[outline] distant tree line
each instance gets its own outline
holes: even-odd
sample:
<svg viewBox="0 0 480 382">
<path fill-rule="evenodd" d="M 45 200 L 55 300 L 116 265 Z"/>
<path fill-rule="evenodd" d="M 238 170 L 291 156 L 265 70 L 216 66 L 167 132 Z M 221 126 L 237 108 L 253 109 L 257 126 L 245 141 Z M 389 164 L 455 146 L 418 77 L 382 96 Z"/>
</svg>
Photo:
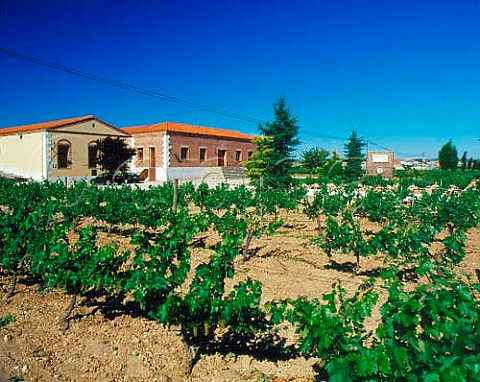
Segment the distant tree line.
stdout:
<svg viewBox="0 0 480 382">
<path fill-rule="evenodd" d="M 290 187 L 293 182 L 292 176 L 294 172 L 302 172 L 314 177 L 323 177 L 331 180 L 347 182 L 357 181 L 365 175 L 365 170 L 362 165 L 365 160 L 364 148 L 366 144 L 363 138 L 353 130 L 344 145 L 343 158 L 335 151 L 331 152 L 321 147 L 313 147 L 301 153 L 299 167 L 294 167 L 294 153 L 296 148 L 300 143 L 298 136 L 299 132 L 298 119 L 292 115 L 290 108 L 286 104 L 285 98 L 281 97 L 273 105 L 274 120 L 259 124 L 260 135 L 254 138 L 253 143 L 257 144 L 257 149 L 246 165 L 249 175 L 253 182 L 260 183 L 267 187 L 283 188 Z M 439 163 L 441 170 L 480 170 L 480 161 L 468 156 L 466 150 L 459 160 L 456 146 L 450 140 L 441 147 L 438 155 Z"/>
<path fill-rule="evenodd" d="M 259 125 L 260 135 L 254 138 L 253 143 L 257 144 L 257 149 L 246 164 L 249 176 L 253 182 L 261 183 L 267 187 L 285 188 L 292 185 L 292 179 L 295 149 L 300 143 L 298 136 L 299 130 L 298 119 L 293 116 L 284 98 L 280 97 L 273 105 L 274 119 Z M 319 176 L 346 181 L 355 181 L 362 177 L 364 173 L 362 166 L 365 156 L 363 152 L 365 141 L 353 131 L 344 146 L 344 155 L 343 159 L 336 151 L 330 152 L 322 148 L 316 147 L 309 149 L 301 154 L 300 166 L 312 176 Z"/>
<path fill-rule="evenodd" d="M 458 160 L 458 154 L 457 149 L 450 139 L 449 141 L 442 146 L 439 152 L 438 156 L 440 168 L 443 170 L 456 170 L 458 169 L 462 171 L 469 170 L 480 170 L 480 161 L 472 157 L 468 158 L 467 151 L 464 151 L 462 157 Z"/>
</svg>

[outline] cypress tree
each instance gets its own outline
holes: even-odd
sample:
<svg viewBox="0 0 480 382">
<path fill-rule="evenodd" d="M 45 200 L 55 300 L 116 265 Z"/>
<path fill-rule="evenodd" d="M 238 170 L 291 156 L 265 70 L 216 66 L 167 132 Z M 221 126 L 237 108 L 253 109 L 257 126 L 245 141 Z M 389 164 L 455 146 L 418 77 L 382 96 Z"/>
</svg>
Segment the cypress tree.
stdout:
<svg viewBox="0 0 480 382">
<path fill-rule="evenodd" d="M 272 150 L 269 161 L 270 167 L 269 172 L 266 176 L 265 180 L 267 185 L 278 187 L 288 187 L 291 183 L 291 172 L 293 155 L 296 147 L 300 142 L 298 138 L 299 128 L 297 124 L 297 118 L 292 116 L 290 109 L 287 106 L 284 98 L 280 97 L 274 105 L 274 121 L 268 122 L 259 125 L 259 129 L 262 135 L 272 138 Z M 275 164 L 271 165 L 272 161 Z"/>
<path fill-rule="evenodd" d="M 459 163 L 457 150 L 450 139 L 446 144 L 443 145 L 439 152 L 439 161 L 441 169 L 446 170 L 456 170 Z"/>
<path fill-rule="evenodd" d="M 348 140 L 344 146 L 344 151 L 346 163 L 344 174 L 346 181 L 352 181 L 357 180 L 361 177 L 363 172 L 362 167 L 362 163 L 365 158 L 362 151 L 365 144 L 364 140 L 358 136 L 356 131 L 354 129 L 351 134 Z"/>
<path fill-rule="evenodd" d="M 461 170 L 464 171 L 467 169 L 467 153 L 465 150 L 460 160 L 461 166 Z"/>
</svg>

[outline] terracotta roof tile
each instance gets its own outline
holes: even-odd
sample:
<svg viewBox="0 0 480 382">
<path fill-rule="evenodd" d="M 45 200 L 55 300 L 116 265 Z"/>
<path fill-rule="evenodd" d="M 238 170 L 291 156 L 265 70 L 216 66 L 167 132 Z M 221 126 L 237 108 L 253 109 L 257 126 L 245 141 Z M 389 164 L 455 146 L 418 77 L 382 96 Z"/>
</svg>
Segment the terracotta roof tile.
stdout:
<svg viewBox="0 0 480 382">
<path fill-rule="evenodd" d="M 93 115 L 84 116 L 71 118 L 53 121 L 39 123 L 19 126 L 12 127 L 0 128 L 0 135 L 6 135 L 18 133 L 29 132 L 40 130 L 54 129 L 76 123 L 91 119 L 96 119 Z"/>
<path fill-rule="evenodd" d="M 121 129 L 133 135 L 134 134 L 154 132 L 162 131 L 173 132 L 196 135 L 216 136 L 230 138 L 250 140 L 254 137 L 247 134 L 232 130 L 223 129 L 187 124 L 172 122 L 163 122 L 163 123 L 148 125 L 136 126 L 123 128 Z"/>
</svg>

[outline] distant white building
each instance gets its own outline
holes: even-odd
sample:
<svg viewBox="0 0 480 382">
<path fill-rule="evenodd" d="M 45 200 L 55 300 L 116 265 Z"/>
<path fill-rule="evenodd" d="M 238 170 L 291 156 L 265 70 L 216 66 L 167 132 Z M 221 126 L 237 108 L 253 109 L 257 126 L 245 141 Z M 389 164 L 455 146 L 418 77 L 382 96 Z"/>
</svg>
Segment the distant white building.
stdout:
<svg viewBox="0 0 480 382">
<path fill-rule="evenodd" d="M 409 160 L 402 160 L 401 162 L 402 166 L 406 169 L 423 170 L 428 170 L 437 169 L 439 166 L 438 162 L 436 159 L 432 160 L 433 159 L 411 159 Z"/>
</svg>

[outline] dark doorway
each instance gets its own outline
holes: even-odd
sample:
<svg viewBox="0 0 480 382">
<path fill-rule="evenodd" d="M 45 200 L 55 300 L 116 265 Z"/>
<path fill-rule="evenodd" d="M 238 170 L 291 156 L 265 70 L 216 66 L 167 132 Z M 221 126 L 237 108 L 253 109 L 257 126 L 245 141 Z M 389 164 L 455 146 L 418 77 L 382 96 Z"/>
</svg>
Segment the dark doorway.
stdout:
<svg viewBox="0 0 480 382">
<path fill-rule="evenodd" d="M 218 161 L 217 165 L 220 167 L 222 167 L 226 166 L 227 162 L 226 158 L 227 154 L 227 152 L 228 151 L 219 149 L 218 152 Z"/>
<path fill-rule="evenodd" d="M 155 151 L 155 147 L 150 147 L 149 150 L 149 180 L 151 181 L 155 181 L 156 179 L 156 162 Z"/>
</svg>

